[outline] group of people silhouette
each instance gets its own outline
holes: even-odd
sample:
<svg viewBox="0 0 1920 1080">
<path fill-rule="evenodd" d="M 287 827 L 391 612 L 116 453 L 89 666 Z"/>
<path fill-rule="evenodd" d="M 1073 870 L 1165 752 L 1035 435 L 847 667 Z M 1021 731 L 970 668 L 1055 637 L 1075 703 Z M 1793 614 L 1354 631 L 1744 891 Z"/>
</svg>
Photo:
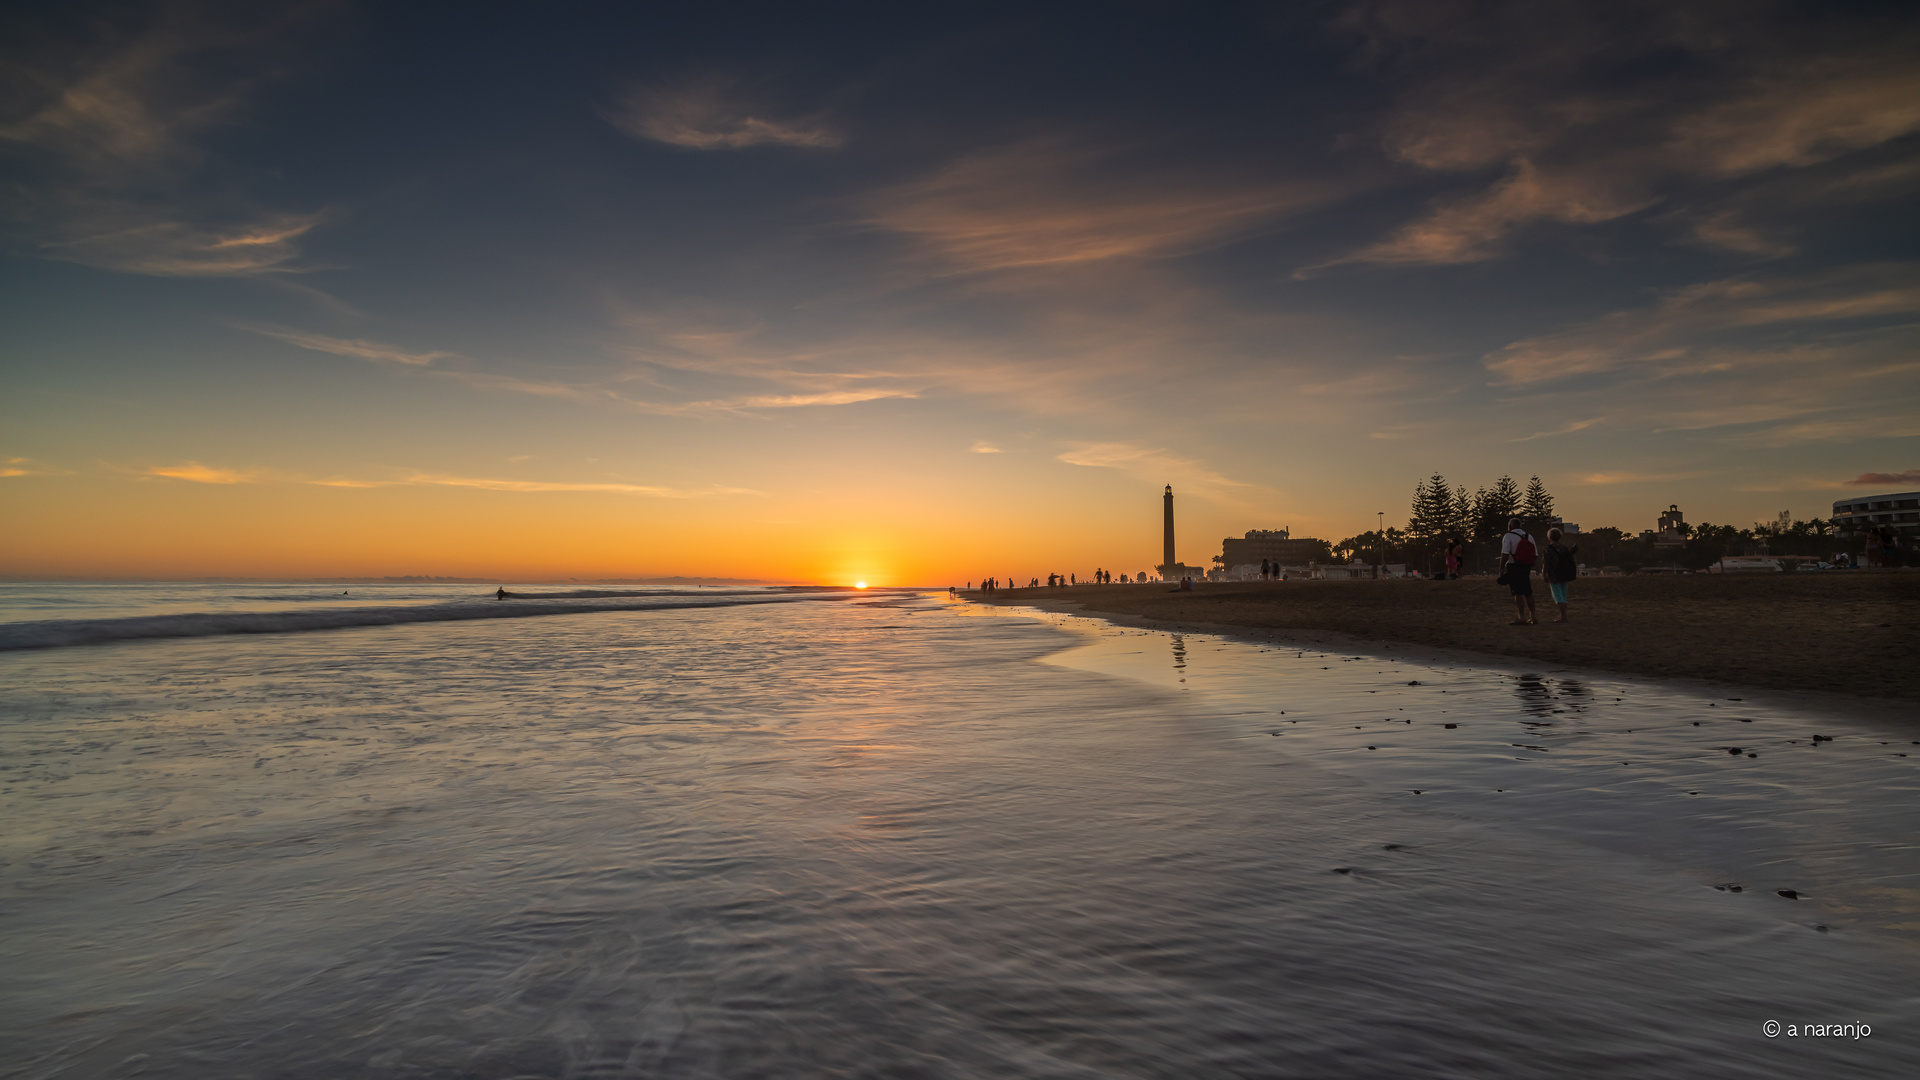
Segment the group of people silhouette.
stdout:
<svg viewBox="0 0 1920 1080">
<path fill-rule="evenodd" d="M 1017 588 L 1018 586 L 998 578 L 983 578 L 980 584 L 980 591 L 984 593 L 996 592 L 1006 588 Z M 1046 584 L 1049 588 L 1079 584 L 1076 574 L 1071 573 L 1064 575 L 1054 573 L 1047 576 Z M 1096 568 L 1088 583 L 1099 584 L 1111 584 L 1114 579 L 1112 572 Z M 1027 587 L 1038 588 L 1041 583 L 1038 577 L 1030 579 Z M 972 590 L 972 582 L 968 581 L 965 587 Z M 1275 573 L 1278 574 L 1278 564 L 1275 564 Z"/>
<path fill-rule="evenodd" d="M 1049 574 L 1047 582 L 1048 587 L 1053 587 L 1078 584 L 1077 577 L 1071 573 L 1067 575 Z M 1107 584 L 1112 582 L 1113 578 L 1111 572 L 1103 569 L 1096 569 L 1089 582 L 1097 584 Z"/>
</svg>

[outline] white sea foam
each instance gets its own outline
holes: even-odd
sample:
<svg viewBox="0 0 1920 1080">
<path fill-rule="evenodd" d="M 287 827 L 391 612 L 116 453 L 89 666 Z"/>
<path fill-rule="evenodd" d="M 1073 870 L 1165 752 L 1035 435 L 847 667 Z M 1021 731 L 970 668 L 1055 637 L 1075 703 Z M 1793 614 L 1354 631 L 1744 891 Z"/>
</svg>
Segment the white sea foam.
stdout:
<svg viewBox="0 0 1920 1080">
<path fill-rule="evenodd" d="M 285 607 L 303 601 L 340 602 L 346 595 L 234 594 L 231 601 L 272 603 L 278 610 L 174 612 L 102 618 L 61 618 L 0 622 L 0 652 L 26 649 L 55 648 L 148 639 L 289 633 L 352 628 L 625 611 L 678 610 L 742 605 L 847 600 L 853 593 L 798 590 L 629 590 L 581 589 L 514 593 L 510 599 L 466 599 L 435 603 L 391 601 L 381 606 Z M 41 598 L 43 606 L 61 602 L 57 598 Z"/>
</svg>

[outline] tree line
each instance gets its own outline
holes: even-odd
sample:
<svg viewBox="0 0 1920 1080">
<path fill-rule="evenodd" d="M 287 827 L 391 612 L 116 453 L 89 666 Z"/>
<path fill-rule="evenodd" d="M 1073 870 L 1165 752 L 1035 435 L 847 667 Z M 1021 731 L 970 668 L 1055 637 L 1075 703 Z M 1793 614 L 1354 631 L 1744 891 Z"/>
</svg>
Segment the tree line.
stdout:
<svg viewBox="0 0 1920 1080">
<path fill-rule="evenodd" d="M 1467 484 L 1454 485 L 1437 473 L 1415 485 L 1407 526 L 1365 531 L 1331 546 L 1335 559 L 1407 564 L 1426 573 L 1439 570 L 1447 543 L 1457 539 L 1464 545 L 1468 572 L 1491 570 L 1509 520 L 1518 516 L 1538 543 L 1544 543 L 1546 530 L 1559 519 L 1554 499 L 1540 476 L 1531 476 L 1524 487 L 1506 474 L 1489 485 L 1470 490 Z M 1728 555 L 1767 555 L 1824 559 L 1843 551 L 1858 555 L 1865 544 L 1861 536 L 1840 538 L 1833 535 L 1833 523 L 1824 519 L 1794 520 L 1784 512 L 1775 520 L 1744 528 L 1706 523 L 1679 527 L 1687 542 L 1679 547 L 1658 547 L 1628 530 L 1610 527 L 1591 528 L 1568 539 L 1581 547 L 1579 560 L 1594 566 L 1617 565 L 1629 571 L 1648 565 L 1672 565 L 1701 570 Z M 1895 548 L 1902 563 L 1920 559 L 1912 544 L 1904 541 Z"/>
<path fill-rule="evenodd" d="M 1470 490 L 1467 484 L 1452 485 L 1438 472 L 1416 485 L 1406 528 L 1388 527 L 1383 533 L 1373 529 L 1333 544 L 1333 553 L 1339 558 L 1409 564 L 1424 571 L 1435 571 L 1447 543 L 1457 539 L 1466 547 L 1470 566 L 1491 560 L 1511 518 L 1521 517 L 1532 531 L 1541 534 L 1556 519 L 1554 499 L 1539 476 L 1532 476 L 1524 487 L 1505 474 L 1489 485 Z"/>
<path fill-rule="evenodd" d="M 1554 499 L 1539 476 L 1531 476 L 1524 490 L 1508 474 L 1470 493 L 1465 483 L 1453 487 L 1438 472 L 1416 484 L 1406 534 L 1414 543 L 1444 543 L 1456 538 L 1467 544 L 1497 543 L 1507 530 L 1509 520 L 1518 516 L 1541 530 L 1556 520 Z"/>
</svg>

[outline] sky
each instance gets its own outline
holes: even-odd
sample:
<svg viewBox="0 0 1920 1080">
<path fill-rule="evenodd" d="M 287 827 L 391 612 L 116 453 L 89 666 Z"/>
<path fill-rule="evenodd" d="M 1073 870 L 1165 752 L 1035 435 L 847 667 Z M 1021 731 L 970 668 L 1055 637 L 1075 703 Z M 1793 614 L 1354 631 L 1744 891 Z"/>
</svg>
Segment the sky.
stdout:
<svg viewBox="0 0 1920 1080">
<path fill-rule="evenodd" d="M 961 5 L 8 4 L 0 30 L 0 575 L 33 578 L 464 576 L 509 580 L 673 576 L 914 585 L 1149 568 L 1159 561 L 1162 486 L 1176 490 L 1181 560 L 1206 566 L 1224 537 L 1263 527 L 1335 540 L 1406 519 L 1414 485 L 1432 472 L 1471 486 L 1539 474 L 1569 522 L 1641 530 L 1673 502 L 1695 523 L 1826 516 L 1834 499 L 1920 487 L 1920 15 L 1903 3 L 1385 3 Z"/>
</svg>

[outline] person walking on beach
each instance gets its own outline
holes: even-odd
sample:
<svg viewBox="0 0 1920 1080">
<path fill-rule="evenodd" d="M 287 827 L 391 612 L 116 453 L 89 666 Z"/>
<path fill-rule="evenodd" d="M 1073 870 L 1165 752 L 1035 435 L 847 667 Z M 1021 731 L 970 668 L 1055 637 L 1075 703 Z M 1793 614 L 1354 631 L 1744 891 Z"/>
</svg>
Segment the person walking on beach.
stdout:
<svg viewBox="0 0 1920 1080">
<path fill-rule="evenodd" d="M 1456 537 L 1449 540 L 1445 553 L 1446 575 L 1446 580 L 1455 580 L 1459 578 L 1464 556 L 1464 547 L 1460 538 Z"/>
<path fill-rule="evenodd" d="M 1522 527 L 1522 520 L 1517 517 L 1509 519 L 1509 530 L 1503 537 L 1501 547 L 1501 581 L 1508 585 L 1516 607 L 1516 616 L 1511 625 L 1531 625 L 1536 623 L 1531 583 L 1531 574 L 1536 555 L 1535 545 L 1531 537 Z"/>
<path fill-rule="evenodd" d="M 1563 531 L 1559 528 L 1551 528 L 1548 533 L 1548 544 L 1545 555 L 1543 576 L 1549 585 L 1550 593 L 1558 612 L 1552 622 L 1563 623 L 1568 622 L 1568 590 L 1570 583 L 1578 577 L 1577 546 L 1570 548 L 1563 542 Z"/>
</svg>

